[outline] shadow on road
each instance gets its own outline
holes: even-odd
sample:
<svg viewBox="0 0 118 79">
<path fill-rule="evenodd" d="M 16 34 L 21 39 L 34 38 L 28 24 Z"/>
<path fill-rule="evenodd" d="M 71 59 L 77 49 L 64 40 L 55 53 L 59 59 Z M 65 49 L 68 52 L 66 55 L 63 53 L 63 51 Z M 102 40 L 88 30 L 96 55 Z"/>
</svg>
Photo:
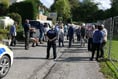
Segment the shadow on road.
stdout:
<svg viewBox="0 0 118 79">
<path fill-rule="evenodd" d="M 14 57 L 14 59 L 47 59 L 45 58 L 41 57 L 43 58 L 39 57 Z"/>
<path fill-rule="evenodd" d="M 88 48 L 74 48 L 76 49 L 70 48 L 66 48 L 68 49 L 63 49 L 65 50 L 61 51 L 62 55 L 55 61 L 60 62 L 72 62 L 85 61 L 91 61 L 89 59 L 91 58 L 87 55 L 85 54 L 88 53 L 89 53 L 87 49 Z M 85 55 L 85 56 L 84 57 L 84 55 Z"/>
<path fill-rule="evenodd" d="M 79 48 L 75 49 L 66 49 L 63 51 L 61 52 L 64 53 L 84 53 L 88 52 L 86 48 Z"/>
<path fill-rule="evenodd" d="M 55 61 L 60 62 L 72 62 L 85 61 L 90 61 L 89 58 L 91 57 L 73 57 L 63 58 L 61 57 Z"/>
</svg>

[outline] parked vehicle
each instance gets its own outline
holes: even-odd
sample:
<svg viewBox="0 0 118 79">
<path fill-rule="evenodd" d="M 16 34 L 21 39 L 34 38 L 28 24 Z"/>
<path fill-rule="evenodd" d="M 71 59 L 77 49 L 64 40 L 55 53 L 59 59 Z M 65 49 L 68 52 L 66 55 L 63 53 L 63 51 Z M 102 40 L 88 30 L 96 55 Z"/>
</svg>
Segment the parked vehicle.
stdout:
<svg viewBox="0 0 118 79">
<path fill-rule="evenodd" d="M 0 27 L 5 29 L 6 28 L 9 26 L 13 25 L 14 24 L 14 20 L 7 16 L 3 17 L 1 17 L 0 20 Z"/>
<path fill-rule="evenodd" d="M 9 70 L 13 63 L 13 53 L 6 45 L 0 44 L 0 79 L 6 76 L 7 75 Z"/>
<path fill-rule="evenodd" d="M 31 26 L 31 27 L 35 27 L 37 29 L 41 28 L 40 27 L 40 22 L 35 20 L 30 20 L 29 22 Z"/>
</svg>

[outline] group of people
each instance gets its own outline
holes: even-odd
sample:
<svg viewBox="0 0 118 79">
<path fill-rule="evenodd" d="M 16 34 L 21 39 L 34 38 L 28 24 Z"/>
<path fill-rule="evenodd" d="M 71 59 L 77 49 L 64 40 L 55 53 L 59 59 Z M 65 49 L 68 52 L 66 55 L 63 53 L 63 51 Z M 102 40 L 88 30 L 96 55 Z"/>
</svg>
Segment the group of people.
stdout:
<svg viewBox="0 0 118 79">
<path fill-rule="evenodd" d="M 56 54 L 56 40 L 58 40 L 58 46 L 60 47 L 64 47 L 64 38 L 66 35 L 67 39 L 68 41 L 69 39 L 68 45 L 69 49 L 72 45 L 72 42 L 74 42 L 75 34 L 77 38 L 77 41 L 80 41 L 82 47 L 85 46 L 85 40 L 89 40 L 87 41 L 88 43 L 88 51 L 91 51 L 92 53 L 90 60 L 93 60 L 95 52 L 97 49 L 96 60 L 97 60 L 102 57 L 103 59 L 104 55 L 104 47 L 107 41 L 107 31 L 104 26 L 104 25 L 100 24 L 102 25 L 95 25 L 87 26 L 86 28 L 85 24 L 83 24 L 76 26 L 72 24 L 67 24 L 59 23 L 49 27 L 48 26 L 45 22 L 41 29 L 38 30 L 37 28 L 31 26 L 28 19 L 26 19 L 24 25 L 23 24 L 24 29 L 25 39 L 25 49 L 28 50 L 29 48 L 29 43 L 31 39 L 32 43 L 32 47 L 38 46 L 39 40 L 41 44 L 43 39 L 47 42 L 47 54 L 46 58 L 48 59 L 50 55 L 50 50 L 52 46 L 53 50 L 53 56 L 54 54 L 53 58 L 55 59 L 57 55 Z M 14 25 L 12 25 L 10 29 L 11 41 L 11 46 L 15 46 L 16 44 L 16 27 L 17 23 L 15 22 L 14 21 Z M 39 37 L 39 31 L 40 33 L 41 31 L 40 35 L 41 34 Z"/>
<path fill-rule="evenodd" d="M 104 58 L 104 48 L 107 41 L 107 31 L 103 24 L 98 24 L 100 25 L 93 25 L 90 27 L 89 28 L 87 32 L 88 42 L 88 51 L 91 51 L 92 53 L 90 60 L 93 60 L 95 52 L 97 51 L 96 58 L 95 58 L 98 62 L 99 58 Z"/>
</svg>

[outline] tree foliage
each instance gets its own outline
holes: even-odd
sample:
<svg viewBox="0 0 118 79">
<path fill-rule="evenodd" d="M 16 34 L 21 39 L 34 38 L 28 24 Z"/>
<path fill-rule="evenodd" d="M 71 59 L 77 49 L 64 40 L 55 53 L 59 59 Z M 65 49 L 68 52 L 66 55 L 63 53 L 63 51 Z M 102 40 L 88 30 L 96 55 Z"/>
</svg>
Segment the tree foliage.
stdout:
<svg viewBox="0 0 118 79">
<path fill-rule="evenodd" d="M 0 0 L 0 16 L 6 15 L 7 14 L 7 10 L 9 6 L 9 0 Z"/>
<path fill-rule="evenodd" d="M 73 20 L 76 21 L 78 20 L 77 16 L 78 16 L 77 10 L 79 6 L 79 1 L 77 0 L 69 0 L 70 5 L 71 9 L 71 15 Z"/>
<path fill-rule="evenodd" d="M 108 18 L 112 16 L 117 16 L 118 14 L 118 0 L 111 0 L 112 2 L 112 8 L 110 9 L 105 10 L 101 10 L 98 8 L 98 4 L 100 3 L 95 3 L 91 0 L 84 0 L 81 2 L 78 0 L 68 0 L 68 1 L 69 1 L 70 6 L 67 6 L 70 8 L 65 10 L 68 10 L 70 14 L 69 14 L 72 20 L 77 21 L 92 22 L 94 22 L 98 20 L 102 20 Z M 67 1 L 67 0 L 55 0 L 54 4 L 51 6 L 51 11 L 55 12 L 53 11 L 56 11 L 57 12 L 59 17 L 61 16 L 64 17 L 68 17 L 66 16 L 65 16 L 63 12 L 65 12 L 64 7 L 65 9 L 65 3 L 63 2 Z"/>
<path fill-rule="evenodd" d="M 56 0 L 55 4 L 51 6 L 54 6 L 50 8 L 52 8 L 52 11 L 54 11 L 58 13 L 58 17 L 62 17 L 64 21 L 65 20 L 66 20 L 71 17 L 70 15 L 71 11 L 69 10 L 71 10 L 70 5 L 68 0 Z"/>
<path fill-rule="evenodd" d="M 10 13 L 7 15 L 11 17 L 9 18 L 12 18 L 15 22 L 16 20 L 17 24 L 21 24 L 22 19 L 20 15 L 17 13 Z"/>
<path fill-rule="evenodd" d="M 10 1 L 8 0 L 0 0 L 0 4 L 3 4 L 7 9 L 9 7 Z"/>
<path fill-rule="evenodd" d="M 37 0 L 26 0 L 26 1 L 18 3 L 15 3 L 10 6 L 9 11 L 10 13 L 14 12 L 20 14 L 22 18 L 23 23 L 25 19 L 36 19 L 36 18 L 38 11 L 38 5 L 36 1 Z"/>
<path fill-rule="evenodd" d="M 80 3 L 78 9 L 77 10 L 78 16 L 77 17 L 79 21 L 90 22 L 95 21 L 95 16 L 93 16 L 98 10 L 97 4 L 94 3 L 88 0 L 87 1 Z"/>
<path fill-rule="evenodd" d="M 112 6 L 111 11 L 112 11 L 111 15 L 114 16 L 118 16 L 118 0 L 112 0 Z"/>
</svg>

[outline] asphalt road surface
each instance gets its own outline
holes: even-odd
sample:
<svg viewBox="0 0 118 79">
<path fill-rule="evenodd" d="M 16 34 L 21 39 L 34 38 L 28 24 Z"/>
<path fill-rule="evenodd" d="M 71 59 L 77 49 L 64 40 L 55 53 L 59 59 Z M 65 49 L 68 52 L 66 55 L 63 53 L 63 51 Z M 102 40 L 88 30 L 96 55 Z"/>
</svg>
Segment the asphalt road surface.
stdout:
<svg viewBox="0 0 118 79">
<path fill-rule="evenodd" d="M 80 48 L 79 43 L 74 43 L 72 47 L 73 48 L 67 48 L 67 44 L 68 44 L 66 41 L 65 46 L 66 47 L 58 47 L 57 50 L 57 54 L 58 56 L 56 60 L 53 60 L 52 49 L 51 50 L 51 55 L 50 59 L 45 59 L 46 57 L 46 43 L 39 45 L 41 46 L 35 47 L 30 47 L 30 49 L 28 50 L 24 50 L 24 44 L 17 44 L 17 46 L 15 47 L 11 47 L 13 48 L 14 56 L 14 61 L 12 66 L 8 74 L 2 79 L 104 79 L 103 73 L 99 72 L 99 63 L 95 61 L 89 61 L 89 60 L 91 53 L 87 51 L 87 48 L 85 47 Z"/>
</svg>

